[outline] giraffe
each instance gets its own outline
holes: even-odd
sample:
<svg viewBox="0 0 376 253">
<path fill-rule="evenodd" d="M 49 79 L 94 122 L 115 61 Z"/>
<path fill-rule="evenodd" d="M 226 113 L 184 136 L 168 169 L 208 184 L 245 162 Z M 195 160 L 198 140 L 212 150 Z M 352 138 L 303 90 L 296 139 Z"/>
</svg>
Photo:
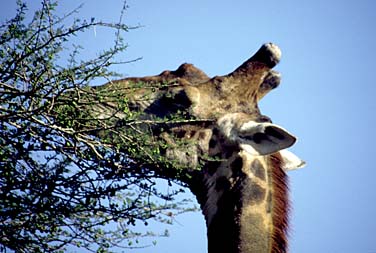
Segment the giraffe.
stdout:
<svg viewBox="0 0 376 253">
<path fill-rule="evenodd" d="M 182 179 L 196 196 L 206 220 L 208 241 L 208 252 L 247 253 L 272 253 L 287 252 L 287 242 L 289 203 L 286 171 L 303 167 L 305 163 L 287 149 L 295 143 L 296 138 L 285 129 L 272 123 L 270 118 L 261 114 L 258 103 L 267 93 L 278 86 L 281 78 L 279 73 L 271 69 L 280 61 L 281 51 L 275 44 L 266 43 L 249 59 L 229 74 L 210 78 L 203 72 L 191 64 L 184 64 L 174 71 L 165 71 L 158 75 L 139 78 L 128 78 L 111 82 L 95 88 L 96 92 L 102 89 L 124 95 L 131 109 L 144 112 L 143 119 L 164 118 L 182 111 L 187 119 L 199 120 L 172 125 L 161 131 L 153 128 L 153 134 L 170 144 L 162 153 L 166 157 L 177 161 L 188 170 L 190 177 Z M 95 110 L 91 108 L 93 115 L 102 118 L 110 116 L 120 120 L 125 116 L 114 101 L 95 106 Z M 131 83 L 144 82 L 152 84 L 149 88 L 132 89 Z M 182 148 L 177 145 L 175 139 L 189 140 L 189 145 Z M 164 86 L 152 86 L 159 83 L 168 83 Z"/>
</svg>

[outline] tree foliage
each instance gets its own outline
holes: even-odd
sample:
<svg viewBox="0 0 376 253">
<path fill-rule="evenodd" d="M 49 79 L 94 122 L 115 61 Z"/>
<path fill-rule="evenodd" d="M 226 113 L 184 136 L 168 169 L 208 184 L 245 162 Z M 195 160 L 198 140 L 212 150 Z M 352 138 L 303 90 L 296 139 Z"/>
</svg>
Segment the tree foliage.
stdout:
<svg viewBox="0 0 376 253">
<path fill-rule="evenodd" d="M 191 206 L 186 200 L 174 201 L 174 197 L 182 188 L 170 187 L 170 191 L 162 192 L 157 189 L 158 178 L 178 179 L 179 171 L 172 170 L 171 174 L 155 172 L 160 168 L 167 169 L 174 165 L 159 154 L 159 147 L 166 143 L 159 143 L 137 127 L 139 117 L 129 109 L 129 102 L 121 96 L 105 91 L 92 95 L 89 85 L 98 78 L 110 79 L 118 75 L 110 70 L 114 64 L 123 63 L 114 61 L 115 57 L 127 48 L 120 34 L 132 29 L 122 23 L 123 9 L 118 23 L 75 19 L 69 26 L 67 21 L 76 15 L 77 9 L 61 17 L 55 15 L 57 3 L 44 0 L 40 10 L 36 11 L 31 21 L 27 22 L 27 5 L 19 0 L 15 17 L 0 24 L 0 251 L 13 250 L 19 252 L 63 252 L 68 246 L 83 247 L 91 251 L 106 252 L 115 247 L 133 247 L 138 238 L 153 233 L 137 233 L 132 226 L 141 223 L 147 225 L 149 218 L 168 223 L 176 213 L 190 211 Z M 69 39 L 95 27 L 104 27 L 115 31 L 113 47 L 99 53 L 94 59 L 80 60 L 80 47 L 69 44 Z M 111 120 L 116 115 L 111 115 L 106 119 L 87 116 L 81 107 L 100 102 L 109 103 L 114 100 L 121 105 L 118 109 L 122 114 L 122 122 L 129 127 L 121 133 L 109 128 L 105 120 Z M 99 139 L 93 132 L 107 130 L 106 138 Z M 151 123 L 162 124 L 164 120 Z"/>
</svg>

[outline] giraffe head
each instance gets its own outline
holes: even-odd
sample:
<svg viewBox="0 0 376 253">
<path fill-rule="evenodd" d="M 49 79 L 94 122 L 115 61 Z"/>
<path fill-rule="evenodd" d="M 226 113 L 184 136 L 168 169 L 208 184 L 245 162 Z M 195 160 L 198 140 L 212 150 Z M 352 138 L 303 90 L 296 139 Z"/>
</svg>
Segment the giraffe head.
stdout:
<svg viewBox="0 0 376 253">
<path fill-rule="evenodd" d="M 280 151 L 285 162 L 284 169 L 288 170 L 301 167 L 304 163 L 298 158 L 286 149 L 295 143 L 296 138 L 286 130 L 272 123 L 269 117 L 262 115 L 258 107 L 258 102 L 269 92 L 278 86 L 282 76 L 272 69 L 280 61 L 281 51 L 277 46 L 271 43 L 266 43 L 254 55 L 229 74 L 210 78 L 190 64 L 183 64 L 175 71 L 164 71 L 159 76 L 147 77 L 141 80 L 154 81 L 161 81 L 165 78 L 174 80 L 178 85 L 159 91 L 158 95 L 153 94 L 153 99 L 145 105 L 144 111 L 150 115 L 167 116 L 179 110 L 185 111 L 189 118 L 204 119 L 214 122 L 206 126 L 200 125 L 184 124 L 175 126 L 162 134 L 162 138 L 172 147 L 166 151 L 167 157 L 189 168 L 196 167 L 201 156 L 215 154 L 215 149 L 210 149 L 210 140 L 218 138 L 215 131 L 213 135 L 213 129 L 218 129 L 224 141 L 221 147 L 225 149 L 233 149 L 238 147 L 252 155 L 267 155 Z M 187 140 L 191 143 L 182 147 L 176 146 L 172 137 Z"/>
</svg>

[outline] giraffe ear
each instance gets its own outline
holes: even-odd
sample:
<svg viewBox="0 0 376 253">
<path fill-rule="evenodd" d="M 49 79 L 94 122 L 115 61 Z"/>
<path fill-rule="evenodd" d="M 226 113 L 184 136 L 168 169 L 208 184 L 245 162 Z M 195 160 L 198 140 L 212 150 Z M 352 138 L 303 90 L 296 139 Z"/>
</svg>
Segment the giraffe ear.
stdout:
<svg viewBox="0 0 376 253">
<path fill-rule="evenodd" d="M 296 138 L 286 130 L 281 127 L 271 123 L 261 123 L 250 121 L 241 126 L 238 133 L 238 141 L 241 148 L 249 153 L 256 155 L 266 155 L 274 153 L 282 150 L 287 148 L 291 146 L 296 142 Z"/>
<path fill-rule="evenodd" d="M 306 165 L 306 162 L 302 160 L 294 154 L 291 152 L 285 149 L 280 151 L 280 154 L 282 158 L 282 169 L 285 171 L 294 170 L 302 168 Z"/>
</svg>

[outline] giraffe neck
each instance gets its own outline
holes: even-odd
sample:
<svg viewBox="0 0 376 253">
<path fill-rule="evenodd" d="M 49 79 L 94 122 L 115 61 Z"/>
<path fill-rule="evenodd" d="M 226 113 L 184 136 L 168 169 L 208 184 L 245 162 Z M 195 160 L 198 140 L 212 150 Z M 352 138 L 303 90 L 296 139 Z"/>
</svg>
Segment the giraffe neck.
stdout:
<svg viewBox="0 0 376 253">
<path fill-rule="evenodd" d="M 280 253 L 287 252 L 287 242 L 286 238 L 288 217 L 287 180 L 286 175 L 280 167 L 280 157 L 278 153 L 274 155 L 254 157 L 243 151 L 236 152 L 229 158 L 221 163 L 216 169 L 210 168 L 214 173 L 209 172 L 205 182 L 207 194 L 201 203 L 207 224 L 208 234 L 208 252 L 245 253 Z"/>
</svg>

